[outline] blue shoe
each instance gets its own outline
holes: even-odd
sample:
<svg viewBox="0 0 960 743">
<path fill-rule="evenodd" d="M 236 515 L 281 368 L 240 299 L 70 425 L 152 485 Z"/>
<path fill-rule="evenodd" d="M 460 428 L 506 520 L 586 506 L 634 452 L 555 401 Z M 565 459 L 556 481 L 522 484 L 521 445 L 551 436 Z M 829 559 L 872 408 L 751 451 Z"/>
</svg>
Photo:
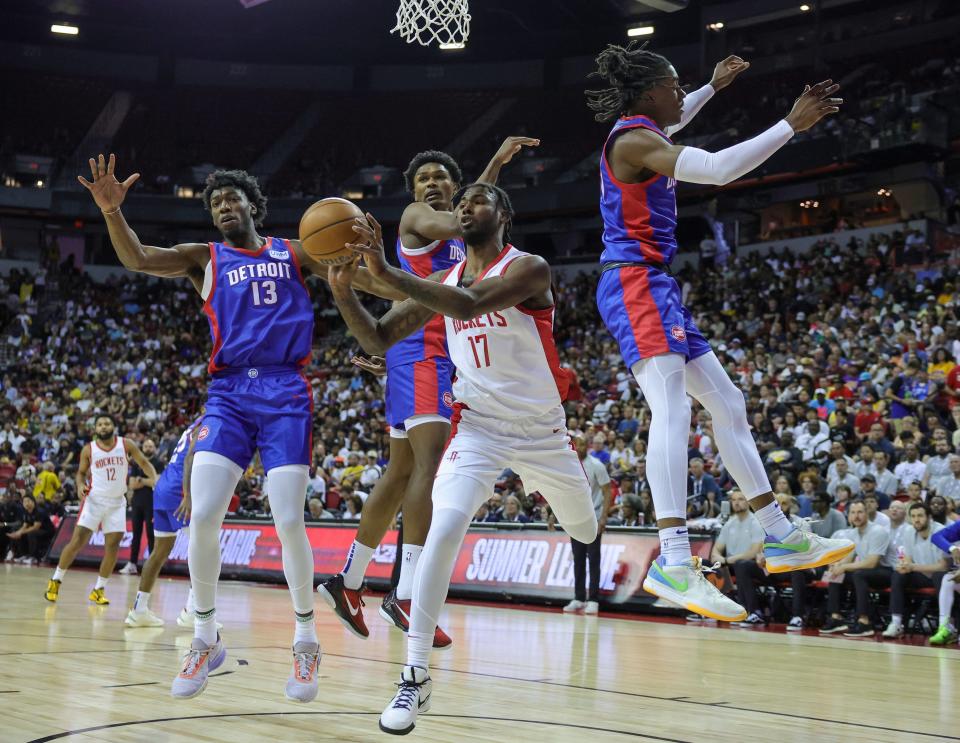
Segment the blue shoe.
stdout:
<svg viewBox="0 0 960 743">
<path fill-rule="evenodd" d="M 712 583 L 704 577 L 704 572 L 713 570 L 704 566 L 700 557 L 692 556 L 680 565 L 671 566 L 665 564 L 663 555 L 651 564 L 643 583 L 643 590 L 706 617 L 722 621 L 734 622 L 742 620 L 748 616 L 744 608 L 726 596 Z"/>
<path fill-rule="evenodd" d="M 837 562 L 854 551 L 855 545 L 851 540 L 843 538 L 833 539 L 819 536 L 803 528 L 792 530 L 780 543 L 767 535 L 763 547 L 767 572 L 778 573 L 811 569 Z"/>
<path fill-rule="evenodd" d="M 173 697 L 181 699 L 193 698 L 203 692 L 207 685 L 209 673 L 222 665 L 226 657 L 226 651 L 219 633 L 214 645 L 208 645 L 198 638 L 194 638 L 189 651 L 184 655 L 182 670 L 172 683 L 171 692 Z"/>
</svg>

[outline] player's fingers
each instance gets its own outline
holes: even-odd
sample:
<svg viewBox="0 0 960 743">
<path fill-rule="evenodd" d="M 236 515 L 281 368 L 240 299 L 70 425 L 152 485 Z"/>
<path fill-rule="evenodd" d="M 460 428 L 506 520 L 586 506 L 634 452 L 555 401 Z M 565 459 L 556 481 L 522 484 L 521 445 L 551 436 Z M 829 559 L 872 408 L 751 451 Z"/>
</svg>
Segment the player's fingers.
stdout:
<svg viewBox="0 0 960 743">
<path fill-rule="evenodd" d="M 377 237 L 379 239 L 382 233 L 382 229 L 380 223 L 376 219 L 371 213 L 367 212 L 366 215 L 368 221 L 372 226 Z"/>
<path fill-rule="evenodd" d="M 527 137 L 518 137 L 518 144 L 526 146 L 538 146 L 540 143 L 540 139 Z"/>
<path fill-rule="evenodd" d="M 92 182 L 88 181 L 82 176 L 78 175 L 77 178 L 81 185 L 88 189 L 88 190 L 92 188 L 93 184 Z"/>
<path fill-rule="evenodd" d="M 93 157 L 88 159 L 88 163 L 90 167 L 93 180 L 96 181 L 98 175 L 96 161 Z"/>
<path fill-rule="evenodd" d="M 110 153 L 107 164 L 107 171 L 106 169 L 107 174 L 114 174 L 116 159 L 114 153 Z"/>
<path fill-rule="evenodd" d="M 102 153 L 98 156 L 97 165 L 98 175 L 103 177 L 106 173 L 106 165 L 104 156 Z"/>
<path fill-rule="evenodd" d="M 122 185 L 125 190 L 129 189 L 140 177 L 140 173 L 134 173 L 123 181 Z"/>
<path fill-rule="evenodd" d="M 840 89 L 840 84 L 833 84 L 822 91 L 821 95 L 826 96 L 832 95 Z"/>
</svg>

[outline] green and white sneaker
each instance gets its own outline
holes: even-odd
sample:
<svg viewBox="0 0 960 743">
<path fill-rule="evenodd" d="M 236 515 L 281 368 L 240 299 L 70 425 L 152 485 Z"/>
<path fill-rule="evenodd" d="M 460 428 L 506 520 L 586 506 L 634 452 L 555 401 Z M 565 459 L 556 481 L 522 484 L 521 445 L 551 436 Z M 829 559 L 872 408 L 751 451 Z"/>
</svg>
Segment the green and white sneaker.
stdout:
<svg viewBox="0 0 960 743">
<path fill-rule="evenodd" d="M 693 556 L 680 565 L 665 565 L 663 555 L 651 564 L 643 583 L 643 589 L 649 593 L 674 603 L 703 616 L 721 621 L 734 622 L 745 619 L 748 615 L 744 608 L 726 596 L 714 585 L 704 577 L 704 572 L 713 570 L 704 566 L 700 557 Z"/>
</svg>

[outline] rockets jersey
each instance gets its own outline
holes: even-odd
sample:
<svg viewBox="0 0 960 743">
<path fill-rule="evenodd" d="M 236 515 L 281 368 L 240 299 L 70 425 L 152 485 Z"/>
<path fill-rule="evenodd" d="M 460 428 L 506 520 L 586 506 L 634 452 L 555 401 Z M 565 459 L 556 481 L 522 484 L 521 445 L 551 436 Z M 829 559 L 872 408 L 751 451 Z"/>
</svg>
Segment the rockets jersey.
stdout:
<svg viewBox="0 0 960 743">
<path fill-rule="evenodd" d="M 213 345 L 208 371 L 214 373 L 225 369 L 274 365 L 290 365 L 305 366 L 310 360 L 313 332 L 313 307 L 295 254 L 288 240 L 267 237 L 264 246 L 253 252 L 238 249 L 222 243 L 210 243 L 211 287 L 202 310 L 209 319 Z"/>
<path fill-rule="evenodd" d="M 437 240 L 422 248 L 412 249 L 404 247 L 398 236 L 396 250 L 400 268 L 405 271 L 421 278 L 426 278 L 438 271 L 447 270 L 466 258 L 463 241 L 459 239 Z M 444 320 L 442 316 L 436 314 L 424 327 L 392 346 L 386 353 L 387 368 L 409 364 L 435 357 L 446 357 L 448 353 L 445 339 Z"/>
<path fill-rule="evenodd" d="M 450 358 L 456 368 L 453 392 L 456 402 L 479 414 L 511 420 L 540 416 L 557 409 L 561 403 L 561 370 L 553 336 L 554 307 L 531 311 L 519 305 L 482 315 L 467 321 L 444 317 Z M 475 283 L 490 277 L 500 276 L 513 261 L 529 254 L 507 245 L 494 262 L 477 278 Z M 467 261 L 462 261 L 444 277 L 443 284 L 457 286 L 461 280 Z"/>
<path fill-rule="evenodd" d="M 616 179 L 607 159 L 609 149 L 616 137 L 626 131 L 639 128 L 651 130 L 670 142 L 669 137 L 647 116 L 633 116 L 619 119 L 609 134 L 601 155 L 601 196 L 600 209 L 604 225 L 602 263 L 617 262 L 644 262 L 669 264 L 677 251 L 675 231 L 677 218 L 674 178 L 658 174 L 640 183 L 625 183 Z"/>
<path fill-rule="evenodd" d="M 100 502 L 112 504 L 125 504 L 126 498 L 129 462 L 125 450 L 123 437 L 117 436 L 114 447 L 109 450 L 104 450 L 96 439 L 90 443 L 91 452 L 90 471 L 90 488 L 88 497 Z"/>
<path fill-rule="evenodd" d="M 168 461 L 167 465 L 160 475 L 154 490 L 154 509 L 159 510 L 175 511 L 182 499 L 183 490 L 184 463 L 188 455 L 191 432 L 201 423 L 202 417 L 195 420 L 185 429 Z"/>
</svg>

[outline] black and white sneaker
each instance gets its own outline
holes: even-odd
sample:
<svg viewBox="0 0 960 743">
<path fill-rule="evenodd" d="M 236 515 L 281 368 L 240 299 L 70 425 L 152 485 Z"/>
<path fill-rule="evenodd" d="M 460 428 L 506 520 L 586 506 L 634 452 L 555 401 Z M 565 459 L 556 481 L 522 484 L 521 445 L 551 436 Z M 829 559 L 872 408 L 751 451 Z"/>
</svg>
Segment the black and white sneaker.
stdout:
<svg viewBox="0 0 960 743">
<path fill-rule="evenodd" d="M 841 619 L 836 619 L 830 616 L 821 627 L 819 631 L 820 634 L 829 634 L 842 633 L 848 631 L 848 623 Z"/>
<path fill-rule="evenodd" d="M 406 735 L 414 729 L 419 712 L 426 712 L 430 709 L 432 682 L 426 669 L 413 666 L 405 666 L 401 674 L 401 681 L 398 685 L 398 691 L 379 719 L 379 727 L 384 732 L 396 735 Z"/>
<path fill-rule="evenodd" d="M 764 626 L 765 622 L 764 618 L 757 612 L 752 612 L 744 619 L 740 621 L 731 623 L 734 626 L 745 628 Z"/>
<path fill-rule="evenodd" d="M 873 624 L 865 624 L 859 621 L 857 621 L 842 634 L 847 637 L 871 637 L 875 635 L 875 630 Z"/>
<path fill-rule="evenodd" d="M 793 616 L 790 620 L 786 627 L 787 631 L 802 631 L 804 628 L 804 622 L 802 617 L 798 616 Z"/>
</svg>

